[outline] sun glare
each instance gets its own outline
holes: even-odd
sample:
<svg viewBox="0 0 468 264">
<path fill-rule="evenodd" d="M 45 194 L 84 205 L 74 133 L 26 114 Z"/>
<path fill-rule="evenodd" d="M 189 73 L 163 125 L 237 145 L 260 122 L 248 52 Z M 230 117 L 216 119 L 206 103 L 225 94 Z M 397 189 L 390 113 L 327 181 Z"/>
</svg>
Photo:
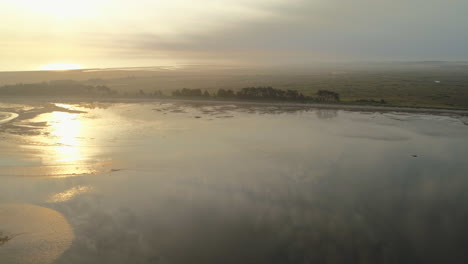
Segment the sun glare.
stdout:
<svg viewBox="0 0 468 264">
<path fill-rule="evenodd" d="M 86 0 L 77 1 L 75 0 L 9 0 L 3 0 L 10 4 L 17 6 L 26 10 L 29 10 L 38 15 L 45 15 L 46 17 L 64 20 L 79 19 L 83 19 L 99 15 L 99 11 L 102 7 L 102 1 Z"/>
<path fill-rule="evenodd" d="M 81 69 L 83 68 L 82 66 L 77 64 L 63 63 L 55 63 L 57 64 L 52 64 L 44 65 L 40 67 L 40 70 L 45 71 L 56 71 L 73 70 Z"/>
<path fill-rule="evenodd" d="M 80 143 L 79 136 L 82 129 L 80 120 L 78 118 L 78 114 L 73 114 L 61 112 L 53 112 L 51 115 L 51 135 L 57 139 L 58 143 L 55 149 L 55 156 L 57 156 L 57 161 L 66 162 L 74 161 L 78 161 L 82 159 L 80 151 Z"/>
</svg>

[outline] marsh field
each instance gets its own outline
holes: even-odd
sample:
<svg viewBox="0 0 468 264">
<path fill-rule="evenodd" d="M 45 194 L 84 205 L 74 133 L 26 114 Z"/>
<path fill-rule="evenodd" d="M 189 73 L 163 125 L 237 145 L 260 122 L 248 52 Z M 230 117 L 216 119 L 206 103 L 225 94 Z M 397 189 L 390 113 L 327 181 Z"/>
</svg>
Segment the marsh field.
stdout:
<svg viewBox="0 0 468 264">
<path fill-rule="evenodd" d="M 192 89 L 200 89 L 213 94 L 220 89 L 230 89 L 237 91 L 246 87 L 268 86 L 283 90 L 289 89 L 297 91 L 307 96 L 313 96 L 320 90 L 329 90 L 339 93 L 342 103 L 355 103 L 361 101 L 366 105 L 375 101 L 384 100 L 388 106 L 430 107 L 468 109 L 468 62 L 415 62 L 413 63 L 372 63 L 350 64 L 327 64 L 318 66 L 300 67 L 286 67 L 276 66 L 257 68 L 259 67 L 211 66 L 193 65 L 164 67 L 100 69 L 61 71 L 14 72 L 0 72 L 0 98 L 5 97 L 2 91 L 4 85 L 39 83 L 61 80 L 68 80 L 91 86 L 105 86 L 117 92 L 119 96 L 139 96 L 141 90 L 148 96 L 157 91 L 169 96 L 176 90 L 185 88 Z M 29 96 L 31 93 L 18 95 Z"/>
<path fill-rule="evenodd" d="M 322 263 L 467 263 L 468 231 L 468 177 L 468 121 L 467 116 L 366 112 L 296 107 L 163 102 L 129 103 L 71 103 L 63 101 L 39 102 L 28 99 L 29 103 L 5 102 L 0 104 L 0 151 L 0 262 L 13 263 Z"/>
</svg>

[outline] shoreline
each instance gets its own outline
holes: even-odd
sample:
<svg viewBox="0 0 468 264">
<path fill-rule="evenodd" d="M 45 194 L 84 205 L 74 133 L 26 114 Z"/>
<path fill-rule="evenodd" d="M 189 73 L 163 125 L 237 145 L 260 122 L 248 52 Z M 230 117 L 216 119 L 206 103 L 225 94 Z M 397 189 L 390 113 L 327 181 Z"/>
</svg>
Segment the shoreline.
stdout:
<svg viewBox="0 0 468 264">
<path fill-rule="evenodd" d="M 32 102 L 51 103 L 88 103 L 92 102 L 111 103 L 148 103 L 152 102 L 169 103 L 204 104 L 208 104 L 213 105 L 217 104 L 232 105 L 257 106 L 276 107 L 298 107 L 314 109 L 327 109 L 334 110 L 374 112 L 391 112 L 414 113 L 427 114 L 468 116 L 468 109 L 451 109 L 441 108 L 419 107 L 397 106 L 358 105 L 342 103 L 335 104 L 331 103 L 307 103 L 285 102 L 271 102 L 251 101 L 229 100 L 215 100 L 179 98 L 176 99 L 168 98 L 93 98 L 83 97 L 79 98 L 59 97 L 49 98 L 51 97 L 34 96 L 36 97 L 8 97 L 0 98 L 0 103 L 4 102 L 7 103 L 15 102 L 20 104 Z M 10 116 L 8 121 L 0 120 L 0 125 L 3 121 L 5 123 L 15 118 Z M 11 115 L 16 113 L 7 113 Z M 0 112 L 4 114 L 7 112 Z"/>
<path fill-rule="evenodd" d="M 353 111 L 376 112 L 397 112 L 412 113 L 439 114 L 444 115 L 444 114 L 468 116 L 468 110 L 456 109 L 431 108 L 421 107 L 387 106 L 361 105 L 344 104 L 316 103 L 305 103 L 273 102 L 237 101 L 211 100 L 205 100 L 175 99 L 156 99 L 156 101 L 167 102 L 176 102 L 196 104 L 217 104 L 248 105 L 255 106 L 278 107 L 299 107 L 315 109 L 325 109 L 336 110 Z"/>
</svg>

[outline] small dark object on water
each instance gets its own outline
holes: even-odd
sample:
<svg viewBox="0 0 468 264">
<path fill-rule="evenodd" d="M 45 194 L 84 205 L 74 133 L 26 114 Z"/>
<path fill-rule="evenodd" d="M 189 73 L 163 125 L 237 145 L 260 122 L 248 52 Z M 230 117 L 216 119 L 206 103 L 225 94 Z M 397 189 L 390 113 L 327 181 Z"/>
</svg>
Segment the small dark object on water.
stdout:
<svg viewBox="0 0 468 264">
<path fill-rule="evenodd" d="M 0 246 L 6 243 L 12 239 L 12 237 L 8 236 L 1 236 L 0 239 Z"/>
<path fill-rule="evenodd" d="M 419 156 L 417 155 L 412 155 L 412 157 L 417 158 Z"/>
<path fill-rule="evenodd" d="M 195 118 L 199 119 L 200 118 L 202 117 L 200 116 L 195 116 Z"/>
<path fill-rule="evenodd" d="M 22 233 L 14 235 L 8 236 L 10 235 L 4 235 L 1 231 L 0 234 L 0 246 L 4 245 L 5 244 L 16 237 L 17 236 L 22 234 Z"/>
</svg>

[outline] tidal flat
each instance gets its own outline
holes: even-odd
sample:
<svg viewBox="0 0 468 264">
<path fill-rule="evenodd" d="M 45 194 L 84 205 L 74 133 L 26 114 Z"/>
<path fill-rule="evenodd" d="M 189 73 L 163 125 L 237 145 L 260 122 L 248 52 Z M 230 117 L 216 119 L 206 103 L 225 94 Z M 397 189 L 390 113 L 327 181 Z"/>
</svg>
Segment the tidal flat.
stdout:
<svg viewBox="0 0 468 264">
<path fill-rule="evenodd" d="M 468 206 L 468 121 L 466 116 L 303 108 L 299 106 L 270 106 L 168 102 L 118 103 L 91 103 L 38 102 L 0 104 L 0 167 L 0 256 L 6 256 L 9 263 L 312 263 L 468 263 Z"/>
</svg>

